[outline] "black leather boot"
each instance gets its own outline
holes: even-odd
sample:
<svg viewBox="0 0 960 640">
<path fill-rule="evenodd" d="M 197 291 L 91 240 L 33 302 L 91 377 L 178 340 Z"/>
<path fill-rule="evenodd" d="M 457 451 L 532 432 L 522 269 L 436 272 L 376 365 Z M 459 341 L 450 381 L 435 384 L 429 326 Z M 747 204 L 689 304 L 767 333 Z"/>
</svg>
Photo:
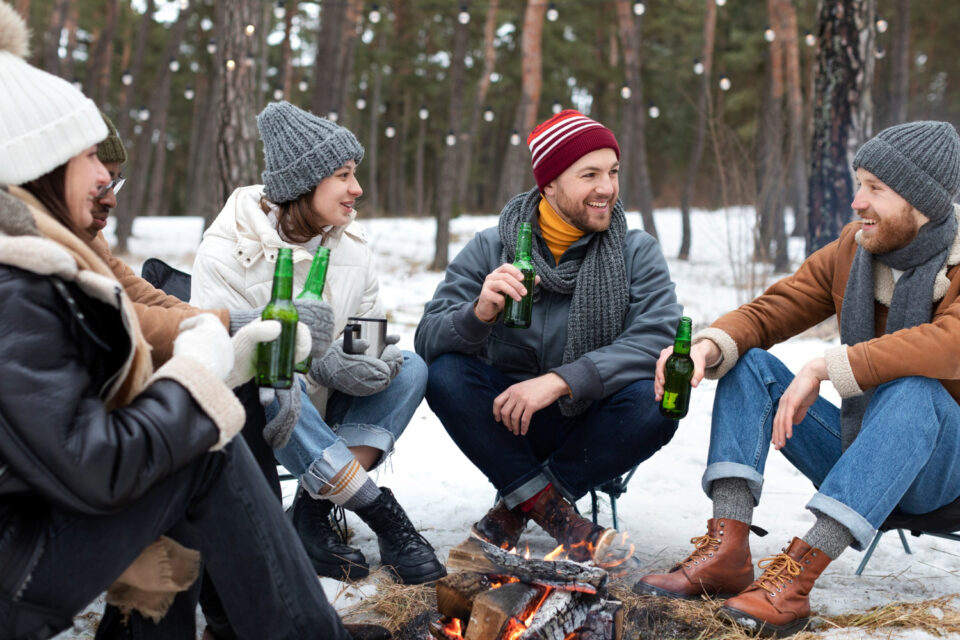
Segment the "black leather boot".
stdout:
<svg viewBox="0 0 960 640">
<path fill-rule="evenodd" d="M 333 527 L 329 517 L 334 505 L 328 500 L 314 499 L 301 488 L 299 488 L 292 507 L 292 522 L 316 571 L 320 575 L 338 579 L 357 580 L 366 577 L 369 573 L 369 566 L 362 552 L 358 549 L 345 544 L 338 533 Z"/>
<path fill-rule="evenodd" d="M 446 575 L 446 569 L 437 558 L 434 550 L 428 541 L 418 533 L 405 512 L 389 489 L 381 487 L 381 494 L 372 504 L 356 509 L 355 513 L 377 534 L 382 565 L 391 567 L 404 584 L 419 584 L 436 580 Z"/>
</svg>

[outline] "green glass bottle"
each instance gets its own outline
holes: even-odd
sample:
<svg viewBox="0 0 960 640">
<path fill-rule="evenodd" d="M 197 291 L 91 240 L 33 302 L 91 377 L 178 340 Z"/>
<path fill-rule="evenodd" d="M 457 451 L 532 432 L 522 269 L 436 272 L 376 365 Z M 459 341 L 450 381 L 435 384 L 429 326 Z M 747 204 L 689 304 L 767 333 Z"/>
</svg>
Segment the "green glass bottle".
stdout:
<svg viewBox="0 0 960 640">
<path fill-rule="evenodd" d="M 256 382 L 260 387 L 289 388 L 293 382 L 295 346 L 298 318 L 298 313 L 292 301 L 293 271 L 292 248 L 281 248 L 278 253 L 271 297 L 260 317 L 264 320 L 278 320 L 281 324 L 281 334 L 276 340 L 257 344 L 257 359 Z"/>
<path fill-rule="evenodd" d="M 304 288 L 301 293 L 297 296 L 297 300 L 309 300 L 322 301 L 322 293 L 324 288 L 329 258 L 330 250 L 326 247 L 319 247 L 313 259 L 306 281 Z M 308 372 L 312 361 L 312 357 L 308 355 L 305 359 L 295 365 L 295 370 L 300 373 L 304 373 Z"/>
<path fill-rule="evenodd" d="M 676 420 L 684 418 L 688 411 L 691 387 L 690 383 L 694 369 L 694 364 L 690 357 L 692 320 L 684 315 L 680 320 L 675 340 L 674 351 L 668 358 L 665 364 L 665 376 L 664 391 L 660 406 L 660 413 L 665 417 Z"/>
<path fill-rule="evenodd" d="M 503 322 L 506 327 L 524 329 L 531 325 L 534 283 L 536 275 L 531 256 L 532 228 L 531 223 L 526 222 L 520 224 L 516 248 L 516 256 L 513 265 L 523 273 L 523 284 L 527 292 L 520 301 L 515 301 L 511 296 L 505 296 L 505 304 L 503 314 Z"/>
</svg>

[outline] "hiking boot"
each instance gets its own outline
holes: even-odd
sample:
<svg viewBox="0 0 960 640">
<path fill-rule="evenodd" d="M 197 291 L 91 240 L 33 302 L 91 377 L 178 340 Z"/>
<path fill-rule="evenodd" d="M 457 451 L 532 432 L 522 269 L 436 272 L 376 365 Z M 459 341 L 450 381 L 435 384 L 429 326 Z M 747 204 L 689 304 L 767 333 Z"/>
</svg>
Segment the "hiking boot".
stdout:
<svg viewBox="0 0 960 640">
<path fill-rule="evenodd" d="M 502 500 L 499 500 L 495 506 L 489 510 L 483 518 L 472 526 L 471 531 L 473 535 L 502 549 L 507 550 L 516 548 L 520 537 L 527 523 L 527 517 L 518 506 L 513 509 L 507 509 Z"/>
<path fill-rule="evenodd" d="M 734 622 L 763 636 L 781 637 L 798 632 L 808 625 L 810 618 L 809 593 L 815 581 L 832 560 L 827 554 L 794 537 L 788 548 L 778 555 L 762 559 L 758 566 L 765 570 L 760 577 L 737 596 L 726 601 L 720 612 Z"/>
<path fill-rule="evenodd" d="M 645 575 L 633 588 L 634 592 L 684 599 L 695 599 L 704 594 L 724 598 L 732 597 L 750 585 L 754 575 L 748 537 L 751 529 L 746 523 L 730 519 L 709 519 L 707 534 L 690 539 L 696 547 L 692 553 L 666 573 Z"/>
<path fill-rule="evenodd" d="M 569 559 L 580 562 L 585 562 L 593 559 L 594 553 L 601 544 L 601 540 L 609 541 L 616 532 L 612 529 L 605 529 L 578 514 L 574 508 L 556 489 L 552 484 L 537 497 L 528 516 L 563 546 Z"/>
<path fill-rule="evenodd" d="M 301 487 L 296 494 L 292 508 L 292 522 L 317 574 L 338 579 L 357 580 L 366 577 L 369 573 L 369 566 L 362 552 L 358 549 L 346 544 L 332 525 L 329 517 L 334 505 L 328 500 L 311 498 Z"/>
<path fill-rule="evenodd" d="M 384 627 L 372 624 L 344 624 L 347 631 L 350 636 L 351 640 L 390 640 L 392 637 L 391 633 Z"/>
<path fill-rule="evenodd" d="M 446 569 L 437 558 L 434 550 L 428 541 L 419 534 L 403 509 L 388 488 L 381 488 L 381 493 L 375 501 L 369 505 L 356 509 L 355 513 L 377 534 L 382 565 L 391 566 L 401 581 L 406 584 L 419 584 L 436 580 L 446 575 Z"/>
</svg>

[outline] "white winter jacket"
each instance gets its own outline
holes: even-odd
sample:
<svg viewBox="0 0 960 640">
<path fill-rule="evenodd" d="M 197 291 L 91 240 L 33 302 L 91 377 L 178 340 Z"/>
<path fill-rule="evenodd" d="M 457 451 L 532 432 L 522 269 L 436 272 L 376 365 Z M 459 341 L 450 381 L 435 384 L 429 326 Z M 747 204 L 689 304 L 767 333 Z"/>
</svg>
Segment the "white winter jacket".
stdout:
<svg viewBox="0 0 960 640">
<path fill-rule="evenodd" d="M 263 189 L 262 185 L 251 185 L 234 191 L 213 223 L 204 233 L 193 267 L 190 304 L 202 308 L 246 309 L 265 305 L 270 299 L 274 271 L 279 247 L 293 248 L 294 277 L 293 292 L 295 298 L 303 288 L 313 257 L 305 248 L 283 241 L 259 204 Z M 332 306 L 335 317 L 335 338 L 341 334 L 348 318 L 355 316 L 386 317 L 380 300 L 377 272 L 365 230 L 360 223 L 354 221 L 344 227 L 334 227 L 321 244 L 331 250 L 323 299 Z M 311 398 L 323 414 L 328 393 L 324 387 L 311 389 Z"/>
</svg>

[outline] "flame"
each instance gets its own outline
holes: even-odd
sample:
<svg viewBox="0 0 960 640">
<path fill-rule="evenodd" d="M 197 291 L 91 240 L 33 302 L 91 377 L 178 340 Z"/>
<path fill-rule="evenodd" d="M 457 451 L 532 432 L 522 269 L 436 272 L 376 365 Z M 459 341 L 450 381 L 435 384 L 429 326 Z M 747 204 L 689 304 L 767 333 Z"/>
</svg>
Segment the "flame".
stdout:
<svg viewBox="0 0 960 640">
<path fill-rule="evenodd" d="M 502 640 L 516 640 L 526 631 L 546 599 L 553 589 L 550 587 L 545 587 L 539 599 L 526 615 L 523 620 L 519 620 L 515 617 L 511 618 L 508 622 L 504 631 L 501 636 Z"/>
<path fill-rule="evenodd" d="M 525 560 L 529 560 L 531 556 L 529 546 L 526 546 L 524 556 L 523 556 Z"/>
<path fill-rule="evenodd" d="M 492 580 L 490 584 L 490 589 L 494 589 L 499 588 L 505 584 L 520 582 L 519 578 L 512 576 L 502 576 L 496 580 Z"/>
<path fill-rule="evenodd" d="M 565 551 L 565 547 L 561 544 L 552 551 L 544 556 L 544 560 L 549 561 L 553 561 Z"/>
<path fill-rule="evenodd" d="M 443 632 L 450 638 L 459 639 L 463 638 L 462 634 L 461 619 L 454 617 L 442 627 Z"/>
</svg>

